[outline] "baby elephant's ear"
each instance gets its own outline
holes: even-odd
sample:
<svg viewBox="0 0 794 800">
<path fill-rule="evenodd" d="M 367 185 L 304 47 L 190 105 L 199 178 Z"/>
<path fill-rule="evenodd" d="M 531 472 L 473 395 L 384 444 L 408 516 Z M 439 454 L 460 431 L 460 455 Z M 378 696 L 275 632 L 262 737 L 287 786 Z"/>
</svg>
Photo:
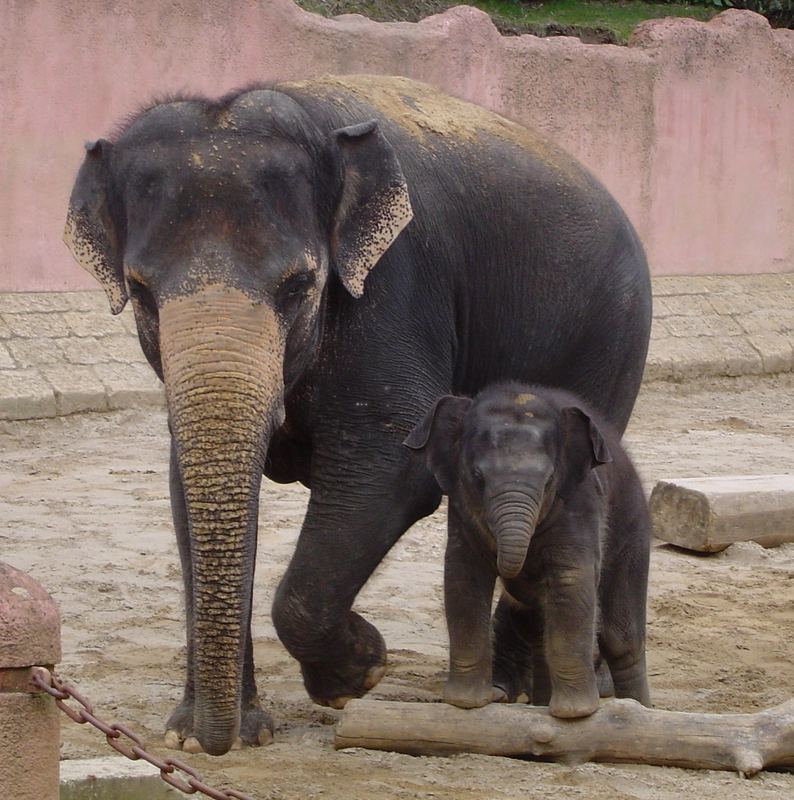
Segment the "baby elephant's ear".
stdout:
<svg viewBox="0 0 794 800">
<path fill-rule="evenodd" d="M 433 473 L 442 491 L 448 494 L 455 481 L 455 473 L 459 450 L 461 432 L 464 418 L 472 403 L 470 398 L 446 395 L 438 399 L 403 442 L 406 447 L 424 454 L 429 468 Z"/>
<path fill-rule="evenodd" d="M 611 462 L 612 457 L 602 433 L 596 424 L 587 413 L 578 407 L 572 406 L 565 409 L 561 412 L 564 435 L 574 437 L 578 434 L 586 434 L 589 443 L 591 463 L 588 468 L 593 468 L 601 464 Z"/>
<path fill-rule="evenodd" d="M 563 439 L 564 467 L 561 485 L 558 493 L 565 498 L 580 483 L 585 479 L 590 469 L 613 460 L 607 444 L 600 429 L 587 413 L 578 407 L 572 406 L 561 410 L 561 424 Z"/>
</svg>

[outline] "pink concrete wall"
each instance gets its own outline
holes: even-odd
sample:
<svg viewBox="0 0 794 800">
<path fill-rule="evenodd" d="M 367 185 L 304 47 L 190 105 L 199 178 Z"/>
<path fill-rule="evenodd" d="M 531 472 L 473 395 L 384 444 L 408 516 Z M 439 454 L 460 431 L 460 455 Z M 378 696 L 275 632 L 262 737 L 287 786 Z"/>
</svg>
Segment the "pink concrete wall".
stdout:
<svg viewBox="0 0 794 800">
<path fill-rule="evenodd" d="M 98 0 L 89 4 L 63 0 L 5 0 L 0 11 L 0 290 L 85 288 L 94 284 L 73 262 L 59 239 L 71 182 L 82 157 L 82 141 L 109 133 L 115 122 L 155 94 L 188 88 L 216 95 L 248 81 L 304 77 L 330 72 L 394 73 L 420 79 L 534 126 L 567 147 L 595 172 L 623 204 L 644 239 L 655 274 L 794 270 L 794 31 L 772 31 L 764 19 L 749 12 L 727 11 L 707 25 L 687 20 L 659 20 L 639 26 L 629 47 L 583 45 L 571 38 L 501 37 L 485 14 L 464 6 L 419 23 L 377 24 L 354 15 L 328 20 L 301 11 L 289 0 L 152 0 Z"/>
</svg>

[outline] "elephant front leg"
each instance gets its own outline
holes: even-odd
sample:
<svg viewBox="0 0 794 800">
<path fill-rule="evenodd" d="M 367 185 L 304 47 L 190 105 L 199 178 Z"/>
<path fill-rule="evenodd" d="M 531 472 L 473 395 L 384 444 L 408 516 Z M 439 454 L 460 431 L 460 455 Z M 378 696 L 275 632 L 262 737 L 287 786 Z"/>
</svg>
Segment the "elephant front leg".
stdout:
<svg viewBox="0 0 794 800">
<path fill-rule="evenodd" d="M 544 612 L 545 622 L 544 647 L 551 685 L 550 712 L 554 717 L 573 718 L 588 716 L 598 708 L 599 694 L 593 660 L 593 646 L 596 630 L 596 576 L 593 561 L 583 559 L 582 554 L 574 554 L 565 561 L 558 560 L 550 565 L 547 577 L 547 594 Z M 564 552 L 554 556 L 565 558 Z"/>
<path fill-rule="evenodd" d="M 293 657 L 299 661 L 307 693 L 318 704 L 339 708 L 373 688 L 386 673 L 386 645 L 378 629 L 350 608 L 358 592 L 397 539 L 417 520 L 434 511 L 441 497 L 432 479 L 405 457 L 398 462 L 384 460 L 383 453 L 394 446 L 380 442 L 376 449 L 367 448 L 365 458 L 354 451 L 332 457 L 315 449 L 312 471 L 312 493 L 296 550 L 275 595 L 272 616 L 279 638 Z"/>
<path fill-rule="evenodd" d="M 186 617 L 187 668 L 183 698 L 166 721 L 165 745 L 169 748 L 194 753 L 202 751 L 201 745 L 193 734 L 195 697 L 193 680 L 195 657 L 193 630 L 194 621 L 193 592 L 193 570 L 186 509 L 182 484 L 172 442 L 170 469 L 170 489 L 172 512 L 183 577 Z M 273 738 L 273 723 L 271 717 L 261 708 L 254 677 L 253 651 L 250 626 L 251 612 L 249 608 L 246 644 L 244 654 L 240 739 L 240 744 L 261 745 L 270 743 Z"/>
<path fill-rule="evenodd" d="M 449 675 L 444 691 L 444 702 L 463 708 L 476 708 L 504 698 L 505 692 L 493 686 L 491 659 L 491 626 L 490 619 L 496 572 L 486 555 L 470 543 L 472 533 L 464 530 L 464 525 L 452 505 L 449 512 L 448 538 L 445 556 L 445 575 L 444 579 L 445 611 L 449 636 Z"/>
</svg>

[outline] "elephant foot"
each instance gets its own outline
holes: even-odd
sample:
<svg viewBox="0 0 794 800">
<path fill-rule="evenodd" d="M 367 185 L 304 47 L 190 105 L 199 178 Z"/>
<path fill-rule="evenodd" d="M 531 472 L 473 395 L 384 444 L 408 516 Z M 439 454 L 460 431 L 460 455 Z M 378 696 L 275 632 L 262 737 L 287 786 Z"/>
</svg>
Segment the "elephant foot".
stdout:
<svg viewBox="0 0 794 800">
<path fill-rule="evenodd" d="M 501 692 L 504 697 L 497 702 L 518 703 L 527 703 L 532 694 L 532 676 L 531 671 L 513 664 L 505 664 L 505 659 L 494 659 L 492 685 Z"/>
<path fill-rule="evenodd" d="M 444 702 L 457 707 L 466 709 L 482 707 L 493 702 L 506 702 L 508 698 L 505 692 L 500 687 L 478 682 L 473 682 L 461 679 L 450 678 L 445 685 L 443 696 Z"/>
<path fill-rule="evenodd" d="M 377 629 L 357 614 L 351 614 L 350 629 L 354 636 L 352 648 L 347 652 L 345 661 L 301 663 L 301 669 L 305 687 L 312 700 L 319 705 L 341 710 L 352 699 L 360 697 L 377 685 L 387 672 L 387 654 L 384 640 Z"/>
<path fill-rule="evenodd" d="M 587 717 L 594 713 L 599 705 L 599 694 L 594 679 L 591 686 L 584 690 L 575 690 L 554 687 L 549 705 L 549 711 L 551 715 L 558 718 L 569 719 Z"/>
<path fill-rule="evenodd" d="M 200 753 L 204 752 L 200 743 L 193 733 L 193 703 L 184 701 L 174 711 L 167 721 L 164 742 L 166 748 L 191 753 Z M 250 704 L 242 711 L 240 733 L 230 750 L 238 750 L 246 746 L 262 746 L 270 744 L 273 740 L 273 722 L 269 714 L 260 708 L 258 700 Z"/>
</svg>

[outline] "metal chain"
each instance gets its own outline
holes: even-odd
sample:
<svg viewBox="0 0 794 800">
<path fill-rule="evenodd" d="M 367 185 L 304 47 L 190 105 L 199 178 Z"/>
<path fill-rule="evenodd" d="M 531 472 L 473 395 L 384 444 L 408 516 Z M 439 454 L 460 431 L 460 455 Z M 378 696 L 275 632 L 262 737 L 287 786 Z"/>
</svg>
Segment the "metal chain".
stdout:
<svg viewBox="0 0 794 800">
<path fill-rule="evenodd" d="M 120 754 L 133 761 L 143 759 L 159 770 L 162 780 L 185 794 L 194 794 L 198 792 L 214 800 L 255 800 L 249 796 L 232 789 L 217 790 L 205 784 L 200 775 L 194 768 L 175 758 L 162 759 L 146 751 L 144 740 L 137 734 L 121 723 L 109 724 L 94 714 L 93 705 L 73 687 L 63 682 L 54 674 L 42 667 L 34 667 L 31 671 L 31 683 L 37 688 L 55 698 L 57 707 L 78 724 L 88 723 L 105 734 L 108 744 Z M 73 700 L 80 705 L 77 709 L 66 704 L 66 700 Z M 132 744 L 121 742 L 122 736 Z M 178 777 L 176 773 L 182 773 L 186 779 Z"/>
</svg>

